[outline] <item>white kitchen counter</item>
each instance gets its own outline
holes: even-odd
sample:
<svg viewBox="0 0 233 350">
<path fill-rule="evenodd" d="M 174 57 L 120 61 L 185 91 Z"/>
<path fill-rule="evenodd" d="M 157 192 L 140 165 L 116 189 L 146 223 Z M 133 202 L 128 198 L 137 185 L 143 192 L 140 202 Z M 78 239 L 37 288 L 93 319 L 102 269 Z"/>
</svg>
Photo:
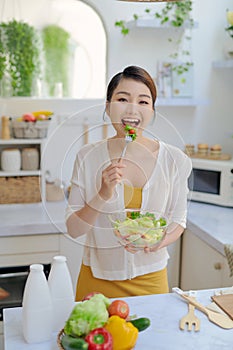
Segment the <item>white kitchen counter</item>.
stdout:
<svg viewBox="0 0 233 350">
<path fill-rule="evenodd" d="M 199 332 L 189 331 L 181 331 L 179 328 L 179 319 L 186 314 L 188 309 L 185 301 L 178 295 L 171 293 L 167 294 L 123 298 L 129 303 L 131 314 L 137 314 L 138 317 L 148 317 L 151 321 L 150 327 L 146 330 L 139 333 L 138 339 L 135 350 L 152 350 L 156 349 L 163 350 L 181 350 L 179 349 L 194 350 L 198 349 L 205 350 L 227 350 L 232 349 L 233 329 L 226 330 L 210 322 L 206 316 L 201 311 L 195 310 L 196 315 L 200 318 L 201 324 Z M 51 341 L 44 343 L 28 345 L 24 340 L 22 333 L 22 308 L 4 309 L 4 328 L 5 350 L 53 350 L 57 349 L 56 340 L 56 334 L 54 333 Z M 197 300 L 205 305 L 210 304 L 210 296 L 214 294 L 214 290 L 203 290 L 197 292 Z"/>
<path fill-rule="evenodd" d="M 66 200 L 61 202 L 43 202 L 27 204 L 8 204 L 0 205 L 0 237 L 27 235 L 66 232 L 66 229 L 64 220 L 64 216 L 66 204 Z"/>
<path fill-rule="evenodd" d="M 66 232 L 66 229 L 64 221 L 64 214 L 66 205 L 66 201 L 62 202 L 53 202 L 26 204 L 18 204 L 0 205 L 0 237 L 54 233 L 62 233 Z M 224 244 L 233 244 L 233 234 L 232 230 L 233 224 L 233 208 L 228 208 L 207 204 L 194 202 L 190 202 L 188 208 L 188 220 L 187 227 L 197 236 L 219 252 L 225 256 L 224 251 Z"/>
<path fill-rule="evenodd" d="M 224 244 L 233 244 L 233 208 L 228 208 L 209 204 L 205 204 L 196 202 L 190 202 L 188 208 L 188 218 L 187 227 L 197 236 L 204 241 L 209 245 L 225 256 L 224 249 Z"/>
</svg>

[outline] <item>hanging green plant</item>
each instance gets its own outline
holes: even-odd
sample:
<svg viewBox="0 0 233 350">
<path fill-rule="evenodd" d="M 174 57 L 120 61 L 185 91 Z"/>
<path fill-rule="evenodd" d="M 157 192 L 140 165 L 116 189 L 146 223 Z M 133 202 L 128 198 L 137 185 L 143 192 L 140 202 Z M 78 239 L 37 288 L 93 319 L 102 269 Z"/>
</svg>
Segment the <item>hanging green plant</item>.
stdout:
<svg viewBox="0 0 233 350">
<path fill-rule="evenodd" d="M 69 96 L 69 78 L 70 48 L 70 44 L 69 42 L 70 38 L 70 34 L 62 28 L 56 25 L 50 25 L 42 29 L 42 37 L 44 50 L 45 60 L 45 80 L 47 84 L 50 96 L 54 96 L 55 88 L 56 83 L 62 83 L 64 96 Z"/>
<path fill-rule="evenodd" d="M 33 81 L 40 75 L 40 52 L 39 37 L 35 28 L 24 22 L 13 20 L 7 23 L 1 22 L 0 27 L 0 79 L 4 79 L 4 75 L 8 76 L 10 80 L 12 96 L 32 96 L 32 89 Z"/>
<path fill-rule="evenodd" d="M 4 73 L 6 69 L 6 56 L 4 52 L 3 37 L 3 32 L 0 26 L 0 81 L 1 81 L 4 75 Z"/>
<path fill-rule="evenodd" d="M 187 72 L 193 64 L 191 60 L 191 56 L 190 51 L 187 47 L 187 42 L 191 40 L 191 34 L 187 31 L 192 29 L 194 25 L 193 17 L 191 17 L 192 5 L 192 0 L 184 0 L 186 1 L 167 2 L 165 6 L 159 11 L 154 11 L 148 7 L 144 11 L 145 14 L 149 15 L 153 18 L 158 20 L 161 26 L 169 24 L 172 27 L 176 28 L 185 27 L 185 32 L 179 38 L 175 43 L 176 48 L 169 56 L 172 60 L 176 60 L 182 63 L 173 64 L 172 68 L 179 76 Z M 116 27 L 120 28 L 122 35 L 126 36 L 131 32 L 125 20 L 120 20 L 115 22 Z M 140 17 L 143 17 L 143 15 L 133 14 L 133 18 L 132 20 L 136 22 Z M 174 41 L 172 37 L 169 37 L 168 39 L 169 43 Z M 185 82 L 185 79 L 182 80 Z"/>
</svg>

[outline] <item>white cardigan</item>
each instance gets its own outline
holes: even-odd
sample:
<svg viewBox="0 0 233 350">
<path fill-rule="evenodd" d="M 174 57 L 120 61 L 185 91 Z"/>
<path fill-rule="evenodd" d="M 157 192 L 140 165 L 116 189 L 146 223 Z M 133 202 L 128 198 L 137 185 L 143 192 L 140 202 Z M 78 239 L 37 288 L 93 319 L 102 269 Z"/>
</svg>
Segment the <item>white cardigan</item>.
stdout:
<svg viewBox="0 0 233 350">
<path fill-rule="evenodd" d="M 140 275 L 160 270 L 166 267 L 169 256 L 166 248 L 162 248 L 156 252 L 148 253 L 141 251 L 134 254 L 127 252 L 117 241 L 114 235 L 109 218 L 109 215 L 115 211 L 124 210 L 124 186 L 121 184 L 117 184 L 115 194 L 111 200 L 107 201 L 96 221 L 95 225 L 86 236 L 86 243 L 84 248 L 83 263 L 91 268 L 93 275 L 98 278 L 110 280 L 121 280 L 130 279 Z M 149 180 L 143 188 L 141 210 L 151 211 L 155 211 L 169 219 L 169 222 L 175 222 L 186 228 L 187 201 L 187 195 L 188 191 L 187 180 L 192 168 L 191 160 L 180 150 L 173 146 L 160 142 L 159 154 L 155 167 Z M 75 161 L 71 183 L 72 183 L 68 206 L 66 213 L 66 220 L 74 211 L 78 210 L 84 206 L 85 202 L 89 202 L 97 192 L 100 187 L 102 170 L 108 166 L 111 162 L 108 151 L 106 140 L 91 144 L 86 145 L 79 150 Z"/>
</svg>

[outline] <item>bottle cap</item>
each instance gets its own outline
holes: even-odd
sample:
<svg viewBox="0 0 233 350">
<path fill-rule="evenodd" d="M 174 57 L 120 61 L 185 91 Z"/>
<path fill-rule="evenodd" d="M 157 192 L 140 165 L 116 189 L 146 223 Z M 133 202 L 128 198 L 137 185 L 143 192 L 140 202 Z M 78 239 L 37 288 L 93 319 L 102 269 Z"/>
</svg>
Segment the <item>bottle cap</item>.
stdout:
<svg viewBox="0 0 233 350">
<path fill-rule="evenodd" d="M 43 271 L 44 268 L 42 264 L 33 264 L 31 265 L 30 266 L 30 271 L 34 270 L 32 271 L 38 271 L 39 272 Z"/>
<path fill-rule="evenodd" d="M 67 260 L 65 256 L 54 256 L 53 259 L 54 261 L 59 262 L 66 262 Z"/>
</svg>

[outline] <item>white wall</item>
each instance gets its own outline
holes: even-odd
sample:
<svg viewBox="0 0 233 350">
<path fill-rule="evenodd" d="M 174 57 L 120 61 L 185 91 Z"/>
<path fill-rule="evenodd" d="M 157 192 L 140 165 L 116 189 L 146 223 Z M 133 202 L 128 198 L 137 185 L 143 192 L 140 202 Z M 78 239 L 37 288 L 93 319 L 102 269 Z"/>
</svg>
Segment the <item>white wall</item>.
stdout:
<svg viewBox="0 0 233 350">
<path fill-rule="evenodd" d="M 222 144 L 224 153 L 233 154 L 233 115 L 233 69 L 216 69 L 211 66 L 213 61 L 223 59 L 223 48 L 227 35 L 224 29 L 226 25 L 226 8 L 233 10 L 232 0 L 194 0 L 194 18 L 198 23 L 198 28 L 193 30 L 193 39 L 192 43 L 194 64 L 194 97 L 209 100 L 209 104 L 196 107 L 157 107 L 159 114 L 156 122 L 151 128 L 151 132 L 164 140 L 183 148 L 184 143 L 192 143 L 205 142 L 211 145 L 217 143 Z M 162 4 L 139 4 L 110 0 L 85 0 L 88 4 L 92 5 L 102 17 L 107 32 L 108 44 L 107 67 L 107 82 L 117 72 L 121 70 L 126 66 L 132 64 L 144 66 L 154 77 L 156 73 L 156 62 L 166 53 L 167 37 L 153 29 L 144 29 L 132 31 L 126 38 L 122 36 L 119 29 L 114 26 L 115 21 L 121 19 L 131 19 L 133 13 L 142 13 L 146 7 L 155 8 Z M 35 25 L 41 26 L 51 15 L 46 7 L 52 0 L 41 0 L 40 2 L 28 0 L 21 0 L 21 16 Z M 28 102 L 8 101 L 1 101 L 0 114 L 28 111 L 29 107 L 34 109 L 51 106 L 49 101 L 42 103 L 35 100 L 31 101 L 31 107 Z M 56 105 L 54 100 L 52 106 L 61 115 L 67 115 L 76 111 L 82 104 L 74 101 L 65 100 Z M 54 164 L 54 169 L 58 170 L 59 166 Z M 99 124 L 103 115 L 98 116 Z M 66 134 L 69 142 L 69 130 Z M 0 0 L 1 7 L 4 0 Z M 51 165 L 55 162 L 53 158 Z"/>
</svg>

